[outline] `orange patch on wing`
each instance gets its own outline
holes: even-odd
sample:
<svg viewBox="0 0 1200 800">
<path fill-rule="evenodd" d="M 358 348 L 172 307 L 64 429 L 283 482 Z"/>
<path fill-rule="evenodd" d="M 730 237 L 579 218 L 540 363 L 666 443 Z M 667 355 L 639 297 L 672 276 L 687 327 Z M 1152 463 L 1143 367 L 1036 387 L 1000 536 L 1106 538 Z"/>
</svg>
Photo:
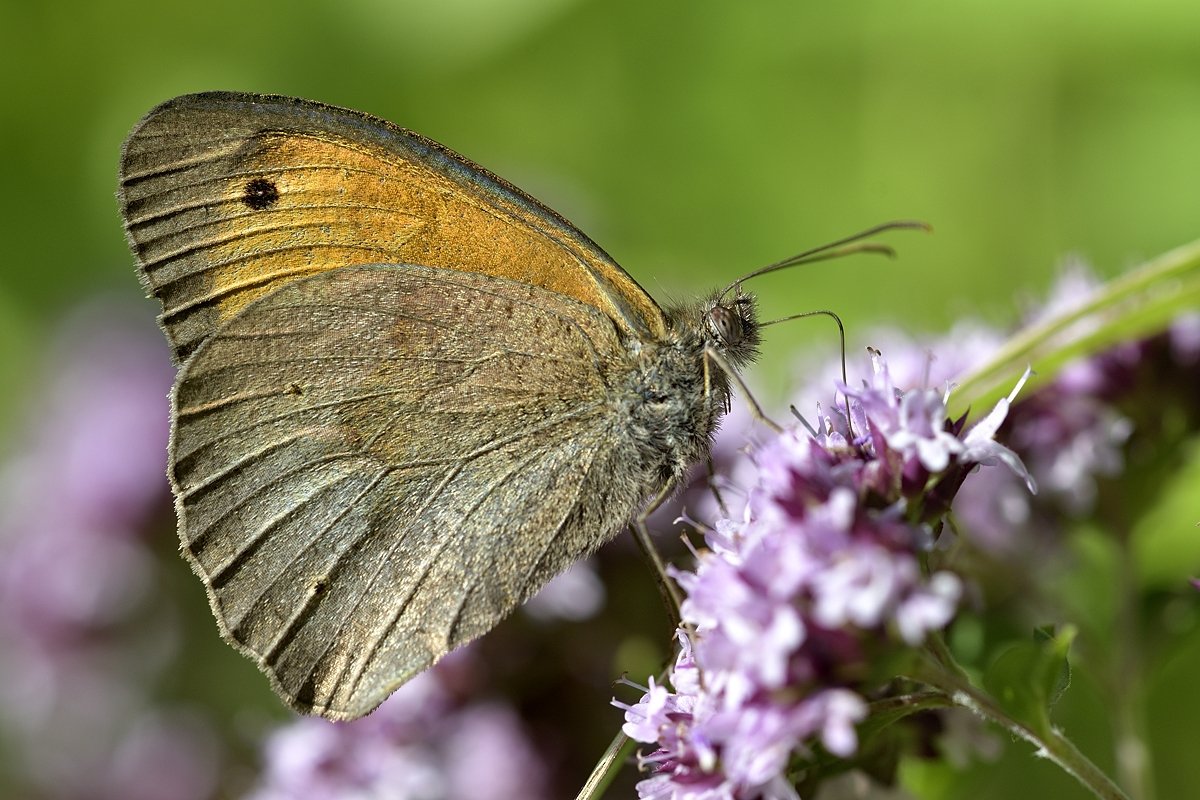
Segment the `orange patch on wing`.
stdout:
<svg viewBox="0 0 1200 800">
<path fill-rule="evenodd" d="M 254 300 L 304 275 L 356 264 L 397 262 L 410 241 L 439 215 L 439 199 L 416 185 L 415 167 L 381 161 L 378 156 L 347 143 L 289 134 L 267 134 L 243 172 L 228 182 L 223 201 L 237 209 L 214 238 L 221 243 L 212 248 L 211 292 L 222 297 L 217 307 L 222 322 Z M 254 189 L 266 185 L 272 187 L 278 198 L 266 204 Z"/>
</svg>

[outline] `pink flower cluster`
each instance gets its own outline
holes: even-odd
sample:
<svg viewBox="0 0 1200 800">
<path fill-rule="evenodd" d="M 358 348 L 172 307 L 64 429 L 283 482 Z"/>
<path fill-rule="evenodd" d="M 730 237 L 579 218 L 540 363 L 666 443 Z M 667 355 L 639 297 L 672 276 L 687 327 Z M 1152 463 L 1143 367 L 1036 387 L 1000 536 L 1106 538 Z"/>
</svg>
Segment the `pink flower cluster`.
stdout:
<svg viewBox="0 0 1200 800">
<path fill-rule="evenodd" d="M 881 356 L 873 355 L 873 379 L 860 388 L 838 387 L 850 401 L 850 421 L 838 410 L 818 416 L 818 427 L 808 433 L 787 431 L 754 450 L 756 478 L 739 520 L 722 519 L 708 535 L 694 572 L 675 573 L 684 593 L 679 655 L 669 675 L 670 689 L 651 680 L 643 699 L 626 709 L 626 735 L 655 747 L 641 762 L 652 774 L 637 787 L 643 799 L 796 798 L 788 769 L 816 743 L 835 756 L 850 756 L 858 749 L 855 726 L 868 712 L 862 681 L 874 656 L 890 648 L 917 646 L 953 617 L 963 588 L 959 577 L 947 571 L 928 572 L 925 559 L 958 486 L 977 465 L 1004 465 L 1034 488 L 1018 456 L 992 438 L 1008 412 L 1010 397 L 972 427 L 946 419 L 945 396 L 929 389 L 898 391 Z"/>
</svg>

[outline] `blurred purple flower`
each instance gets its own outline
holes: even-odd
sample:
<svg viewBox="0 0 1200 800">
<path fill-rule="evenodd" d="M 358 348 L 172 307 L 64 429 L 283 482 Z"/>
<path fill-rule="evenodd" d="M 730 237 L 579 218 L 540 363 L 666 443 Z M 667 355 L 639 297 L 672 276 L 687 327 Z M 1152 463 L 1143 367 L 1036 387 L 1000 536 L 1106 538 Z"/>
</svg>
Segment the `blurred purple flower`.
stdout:
<svg viewBox="0 0 1200 800">
<path fill-rule="evenodd" d="M 125 307 L 99 302 L 79 312 L 66 325 L 46 359 L 47 378 L 32 407 L 20 443 L 0 470 L 0 732 L 14 746 L 15 766 L 0 789 L 51 797 L 130 798 L 137 800 L 200 800 L 215 790 L 217 746 L 208 724 L 185 711 L 154 707 L 149 691 L 174 646 L 166 608 L 150 597 L 159 575 L 147 534 L 156 528 L 149 523 L 169 507 L 165 469 L 168 393 L 174 373 L 159 332 Z"/>
<path fill-rule="evenodd" d="M 591 560 L 585 560 L 574 564 L 564 572 L 554 578 L 535 595 L 522 606 L 522 611 L 535 619 L 543 621 L 558 619 L 572 621 L 580 621 L 592 617 L 602 609 L 606 600 L 605 587 L 597 574 Z"/>
<path fill-rule="evenodd" d="M 336 723 L 314 718 L 302 718 L 277 730 L 267 739 L 261 785 L 249 796 L 254 800 L 362 800 L 369 798 L 396 800 L 532 800 L 546 796 L 546 769 L 512 709 L 498 702 L 466 703 L 457 695 L 462 672 L 471 658 L 471 650 L 457 652 L 400 688 L 373 713 L 353 722 Z"/>
<path fill-rule="evenodd" d="M 965 485 L 955 504 L 956 516 L 975 544 L 993 552 L 1031 552 L 1065 519 L 1081 517 L 1094 511 L 1100 480 L 1116 477 L 1125 470 L 1126 443 L 1145 420 L 1136 421 L 1125 415 L 1136 392 L 1179 391 L 1183 382 L 1177 376 L 1191 374 L 1200 358 L 1200 313 L 1179 316 L 1162 336 L 1122 343 L 1102 353 L 1067 364 L 1053 381 L 1015 403 L 1003 432 L 1006 443 L 1021 456 L 1042 490 L 1035 503 L 1009 475 L 997 470 Z M 1064 271 L 1043 306 L 1028 313 L 1030 323 L 1077 308 L 1089 301 L 1099 283 L 1081 263 L 1074 262 Z M 1090 333 L 1093 327 L 1080 322 L 1062 335 L 1081 336 Z M 1154 386 L 1155 374 L 1173 375 L 1173 386 Z M 1035 520 L 1038 528 L 1037 543 L 1028 535 Z M 1182 399 L 1185 406 L 1195 400 Z"/>
<path fill-rule="evenodd" d="M 1179 364 L 1193 365 L 1200 361 L 1200 311 L 1183 315 L 1174 321 L 1168 333 L 1172 356 Z"/>
<path fill-rule="evenodd" d="M 957 486 L 977 464 L 1003 464 L 1028 483 L 1030 479 L 1018 457 L 992 438 L 1008 410 L 1010 397 L 969 431 L 946 419 L 945 395 L 932 389 L 898 390 L 882 357 L 873 355 L 873 377 L 859 388 L 838 387 L 851 400 L 852 427 L 838 404 L 818 416 L 813 434 L 786 432 L 767 441 L 751 454 L 758 476 L 739 519 L 720 521 L 708 535 L 694 572 L 674 572 L 684 593 L 680 653 L 670 674 L 671 691 L 651 681 L 640 701 L 632 706 L 613 701 L 626 710 L 625 734 L 657 747 L 641 761 L 652 774 L 637 787 L 643 798 L 796 797 L 787 779 L 788 766 L 816 740 L 835 756 L 850 757 L 857 749 L 856 723 L 866 716 L 865 688 L 857 682 L 877 653 L 922 643 L 926 635 L 951 620 L 963 589 L 958 577 L 946 571 L 923 574 L 921 560 L 950 498 L 931 495 L 930 486 Z"/>
</svg>

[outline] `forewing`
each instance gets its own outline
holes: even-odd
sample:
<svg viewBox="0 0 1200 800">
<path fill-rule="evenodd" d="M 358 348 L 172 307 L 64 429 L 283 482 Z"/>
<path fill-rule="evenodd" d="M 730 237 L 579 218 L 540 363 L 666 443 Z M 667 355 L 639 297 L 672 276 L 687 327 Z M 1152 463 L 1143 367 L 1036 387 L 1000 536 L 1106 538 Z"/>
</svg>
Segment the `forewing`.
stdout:
<svg viewBox="0 0 1200 800">
<path fill-rule="evenodd" d="M 333 270 L 290 285 L 247 307 L 215 333 L 185 366 L 176 388 L 172 464 L 183 548 L 205 582 L 224 635 L 268 672 L 277 691 L 294 707 L 334 718 L 359 717 L 447 651 L 483 633 L 559 571 L 615 533 L 631 512 L 630 498 L 608 498 L 597 473 L 614 454 L 604 387 L 618 344 L 611 322 L 586 306 L 534 287 L 469 274 L 406 265 Z"/>
<path fill-rule="evenodd" d="M 229 93 L 211 93 L 178 97 L 149 112 L 125 142 L 120 171 L 120 200 L 130 244 L 138 257 L 145 287 L 162 302 L 161 322 L 180 363 L 221 324 L 253 300 L 304 275 L 357 264 L 413 263 L 500 276 L 546 288 L 595 307 L 629 332 L 661 335 L 664 324 L 660 308 L 610 257 L 571 224 L 524 193 L 439 144 L 369 115 L 293 98 Z"/>
</svg>

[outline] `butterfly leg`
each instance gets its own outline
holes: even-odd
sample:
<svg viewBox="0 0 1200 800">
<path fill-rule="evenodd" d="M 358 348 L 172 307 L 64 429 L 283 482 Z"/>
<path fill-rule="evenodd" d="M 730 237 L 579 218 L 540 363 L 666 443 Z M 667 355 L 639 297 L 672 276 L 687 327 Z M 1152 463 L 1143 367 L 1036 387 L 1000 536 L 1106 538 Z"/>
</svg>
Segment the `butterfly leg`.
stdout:
<svg viewBox="0 0 1200 800">
<path fill-rule="evenodd" d="M 717 365 L 744 395 L 750 411 L 753 418 L 762 423 L 776 433 L 782 433 L 784 429 L 778 424 L 765 415 L 761 407 L 742 379 L 720 352 L 708 346 L 704 351 L 706 362 L 710 360 Z"/>
<path fill-rule="evenodd" d="M 716 503 L 720 513 L 724 517 L 730 517 L 729 510 L 717 485 L 716 479 L 714 462 L 711 453 L 706 458 L 706 467 L 708 475 L 708 487 Z"/>
<path fill-rule="evenodd" d="M 672 578 L 667 574 L 666 565 L 651 538 L 648 523 L 649 518 L 674 492 L 674 484 L 668 484 L 659 492 L 635 518 L 631 524 L 635 540 L 656 575 L 659 588 L 672 628 L 677 628 L 680 623 L 680 611 L 682 600 L 678 586 Z"/>
</svg>

